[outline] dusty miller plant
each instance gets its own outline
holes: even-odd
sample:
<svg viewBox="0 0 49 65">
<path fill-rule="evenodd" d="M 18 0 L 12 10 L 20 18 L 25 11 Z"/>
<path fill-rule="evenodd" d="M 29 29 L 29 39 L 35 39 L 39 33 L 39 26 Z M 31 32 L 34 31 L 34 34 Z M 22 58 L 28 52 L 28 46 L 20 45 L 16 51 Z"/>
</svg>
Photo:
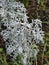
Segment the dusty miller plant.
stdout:
<svg viewBox="0 0 49 65">
<path fill-rule="evenodd" d="M 27 13 L 26 12 L 26 8 L 25 8 L 23 3 L 17 2 L 13 0 L 0 0 L 0 18 L 2 18 L 0 21 L 1 29 L 2 27 L 1 35 L 2 35 L 5 42 L 5 46 L 7 54 L 11 56 L 13 61 L 14 60 L 16 59 L 19 54 L 21 57 L 20 63 L 22 63 L 24 65 L 29 65 L 30 64 L 30 60 L 32 57 L 32 61 L 34 59 L 36 59 L 37 54 L 39 50 L 38 49 L 37 45 L 35 44 L 40 43 L 44 43 L 43 36 L 44 38 L 44 31 L 42 31 L 42 21 L 38 20 L 39 19 L 32 20 L 32 23 L 29 23 L 27 19 L 28 19 Z"/>
</svg>

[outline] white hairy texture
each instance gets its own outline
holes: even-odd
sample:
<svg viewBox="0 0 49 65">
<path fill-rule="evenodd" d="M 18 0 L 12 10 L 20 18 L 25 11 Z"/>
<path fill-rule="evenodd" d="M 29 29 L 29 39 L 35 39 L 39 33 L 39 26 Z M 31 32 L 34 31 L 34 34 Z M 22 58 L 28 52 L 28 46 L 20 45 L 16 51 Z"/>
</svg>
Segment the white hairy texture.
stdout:
<svg viewBox="0 0 49 65">
<path fill-rule="evenodd" d="M 1 17 L 3 17 L 2 21 L 1 25 L 2 24 L 6 27 L 8 27 L 4 30 L 2 30 L 1 35 L 2 35 L 5 42 L 5 45 L 7 54 L 13 57 L 13 59 L 14 61 L 19 54 L 22 55 L 21 62 L 22 60 L 23 65 L 29 65 L 29 62 L 30 58 L 36 58 L 36 56 L 38 52 L 38 47 L 34 44 L 31 42 L 40 43 L 44 43 L 43 36 L 44 38 L 44 31 L 42 31 L 42 21 L 41 21 L 37 19 L 31 21 L 33 22 L 29 24 L 27 19 L 28 19 L 27 13 L 26 12 L 26 8 L 25 8 L 23 3 L 12 1 L 11 2 L 8 0 L 0 0 L 1 2 L 0 1 L 0 5 L 2 8 L 0 10 Z"/>
</svg>

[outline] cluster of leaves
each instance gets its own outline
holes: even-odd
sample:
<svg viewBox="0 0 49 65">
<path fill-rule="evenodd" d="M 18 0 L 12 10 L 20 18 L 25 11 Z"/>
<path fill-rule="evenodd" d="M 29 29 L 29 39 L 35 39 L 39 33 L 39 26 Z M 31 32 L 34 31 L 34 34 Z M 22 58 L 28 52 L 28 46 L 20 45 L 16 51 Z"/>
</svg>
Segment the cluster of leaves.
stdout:
<svg viewBox="0 0 49 65">
<path fill-rule="evenodd" d="M 16 0 L 16 1 L 20 1 L 24 3 L 27 9 L 29 10 L 27 11 L 29 16 L 32 18 L 37 18 L 37 17 L 40 18 L 42 21 L 48 21 L 49 18 L 49 13 L 48 13 L 49 12 L 49 8 L 48 7 L 49 7 L 49 4 L 48 3 L 49 3 L 49 1 L 48 0 L 36 0 L 34 1 L 34 0 Z M 35 63 L 36 63 L 36 65 L 38 65 L 38 63 L 40 63 L 41 62 L 41 65 L 49 65 L 49 59 L 48 59 L 49 58 L 49 50 L 48 50 L 49 49 L 49 32 L 48 32 L 49 27 L 48 27 L 49 25 L 48 26 L 46 26 L 47 25 L 47 23 L 46 24 L 44 23 L 43 27 L 45 28 L 43 29 L 44 31 L 48 32 L 48 33 L 46 33 L 46 37 L 45 38 L 47 39 L 45 40 L 45 45 L 44 46 L 42 45 L 42 46 L 39 45 L 40 46 L 40 50 L 42 50 L 42 54 L 41 51 L 40 51 L 40 54 L 38 55 L 38 59 L 37 58 Z M 7 63 L 7 60 L 5 56 L 0 55 L 0 61 L 2 61 L 0 62 L 0 65 L 10 65 L 10 64 Z M 11 65 L 23 65 L 18 60 L 20 60 L 21 59 L 21 56 L 19 55 L 17 57 L 16 61 L 14 62 L 12 61 L 12 62 L 10 62 L 11 63 Z M 2 48 L 0 48 L 0 54 L 4 50 Z M 32 63 L 32 61 L 30 62 L 30 65 L 32 65 L 32 64 L 35 65 Z M 42 60 L 41 59 L 39 60 L 40 57 L 42 57 Z M 2 18 L 0 17 L 0 21 Z M 43 47 L 43 49 L 41 49 L 41 47 Z M 33 4 L 31 4 L 31 1 Z M 8 16 L 9 18 L 11 17 Z M 40 62 L 37 61 L 40 61 Z M 0 40 L 2 40 L 0 39 Z M 0 43 L 2 43 L 0 42 Z M 39 56 L 40 55 L 40 57 Z M 17 59 L 19 59 L 17 60 Z M 34 5 L 33 4 L 34 4 Z M 16 11 L 16 10 L 15 10 Z M 45 26 L 46 26 L 46 27 Z M 46 28 L 46 29 L 45 29 Z M 1 45 L 0 45 L 1 46 Z M 4 53 L 3 53 L 4 54 Z M 41 55 L 40 54 L 41 54 Z M 46 60 L 46 61 L 45 60 Z M 37 63 L 38 62 L 38 63 Z M 45 63 L 46 62 L 46 63 Z"/>
<path fill-rule="evenodd" d="M 42 21 L 41 21 L 37 19 L 31 21 L 33 22 L 29 23 L 28 21 L 28 17 L 26 12 L 26 8 L 25 8 L 23 3 L 17 2 L 13 0 L 12 1 L 10 0 L 3 0 L 5 1 L 1 0 L 1 1 L 0 5 L 1 3 L 0 8 L 1 6 L 0 11 L 1 19 L 2 17 L 0 24 L 1 22 L 0 26 L 1 24 L 1 30 L 2 28 L 1 34 L 3 37 L 5 43 L 6 53 L 12 57 L 12 60 L 16 60 L 17 58 L 17 63 L 20 64 L 22 63 L 24 65 L 30 65 L 30 62 L 32 62 L 32 60 L 36 59 L 37 54 L 39 50 L 38 49 L 37 45 L 35 45 L 40 42 L 43 43 L 44 43 L 43 36 L 44 38 L 44 31 L 42 31 Z M 20 57 L 21 55 L 21 60 L 19 61 L 20 60 L 16 57 Z M 33 43 L 37 43 L 35 44 Z"/>
<path fill-rule="evenodd" d="M 49 3 L 49 0 L 28 0 L 28 5 L 26 6 L 27 2 L 23 0 L 22 2 L 24 1 L 24 4 L 26 2 L 26 4 L 25 5 L 28 10 L 29 15 L 31 18 L 37 18 L 37 17 L 40 18 L 42 21 L 44 21 L 45 23 L 43 23 L 43 29 L 45 31 L 46 35 L 45 37 L 46 39 L 45 41 L 47 41 L 47 43 L 45 42 L 46 45 L 46 48 L 45 49 L 49 49 L 49 24 L 48 21 L 49 21 L 49 4 L 48 3 Z M 44 53 L 46 53 L 47 55 L 46 55 L 46 58 L 49 58 L 49 50 L 46 50 Z M 35 6 L 34 7 L 32 5 L 34 4 L 30 4 L 30 2 L 33 2 L 36 1 L 36 3 L 34 3 Z M 47 64 L 43 64 L 43 65 L 49 65 L 49 62 L 47 62 Z M 43 54 L 43 53 L 41 53 L 41 51 L 40 52 L 41 54 Z M 40 58 L 42 55 L 40 55 Z M 31 5 L 32 7 L 30 7 Z M 28 8 L 29 6 L 30 8 Z M 35 8 L 34 10 L 33 8 Z M 40 47 L 42 47 L 41 45 Z M 32 17 L 32 16 L 34 16 Z M 40 49 L 41 50 L 41 48 Z M 45 54 L 44 55 L 45 56 Z M 44 58 L 45 59 L 45 57 Z M 43 61 L 41 60 L 41 61 Z M 29 4 L 30 4 L 30 5 Z M 46 22 L 45 22 L 46 21 Z M 47 32 L 48 32 L 48 33 Z M 44 45 L 45 46 L 45 45 Z M 43 47 L 44 48 L 44 47 Z M 43 51 L 43 50 L 42 50 Z M 39 58 L 39 57 L 38 58 Z M 42 63 L 42 62 L 41 62 Z"/>
</svg>

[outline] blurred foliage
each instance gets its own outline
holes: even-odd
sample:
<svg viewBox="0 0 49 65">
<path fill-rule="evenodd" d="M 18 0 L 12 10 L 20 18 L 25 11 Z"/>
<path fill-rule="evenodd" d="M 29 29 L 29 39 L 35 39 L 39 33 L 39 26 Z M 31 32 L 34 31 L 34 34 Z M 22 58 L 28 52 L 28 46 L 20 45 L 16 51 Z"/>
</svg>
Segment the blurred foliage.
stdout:
<svg viewBox="0 0 49 65">
<path fill-rule="evenodd" d="M 23 2 L 26 8 L 27 8 L 27 12 L 31 19 L 32 18 L 38 18 L 42 20 L 43 21 L 49 21 L 49 0 L 18 0 L 22 2 Z"/>
<path fill-rule="evenodd" d="M 38 59 L 36 61 L 33 62 L 34 63 L 33 65 L 49 65 L 49 0 L 16 0 L 16 1 L 20 1 L 23 2 L 26 8 L 27 8 L 27 13 L 28 13 L 28 15 L 29 17 L 34 19 L 34 18 L 38 18 L 41 19 L 43 21 L 43 30 L 45 31 L 45 45 L 42 46 L 42 45 L 39 45 L 40 46 L 40 50 L 39 53 L 37 57 Z M 2 55 L 2 51 L 3 51 L 3 44 L 0 44 L 0 47 L 2 47 L 2 48 L 0 48 L 0 65 L 23 65 L 22 64 L 18 62 L 18 60 L 20 60 L 21 59 L 21 56 L 18 56 L 17 59 L 15 62 L 14 61 L 13 62 L 10 62 L 9 63 L 7 61 L 6 55 L 5 55 L 4 54 Z M 1 41 L 1 40 L 3 40 L 3 39 L 1 39 L 1 37 L 0 37 L 0 43 L 3 43 L 3 41 Z M 32 62 L 29 64 L 32 65 Z M 1 20 L 1 19 L 0 20 Z M 29 19 L 30 20 L 30 19 Z M 48 23 L 47 23 L 48 22 Z M 17 62 L 16 62 L 17 61 Z M 38 64 L 37 64 L 38 63 Z"/>
<path fill-rule="evenodd" d="M 8 65 L 8 64 L 6 60 L 6 56 L 4 56 L 0 54 L 0 65 Z"/>
<path fill-rule="evenodd" d="M 0 52 L 4 51 L 3 50 L 3 48 L 0 48 Z"/>
</svg>

